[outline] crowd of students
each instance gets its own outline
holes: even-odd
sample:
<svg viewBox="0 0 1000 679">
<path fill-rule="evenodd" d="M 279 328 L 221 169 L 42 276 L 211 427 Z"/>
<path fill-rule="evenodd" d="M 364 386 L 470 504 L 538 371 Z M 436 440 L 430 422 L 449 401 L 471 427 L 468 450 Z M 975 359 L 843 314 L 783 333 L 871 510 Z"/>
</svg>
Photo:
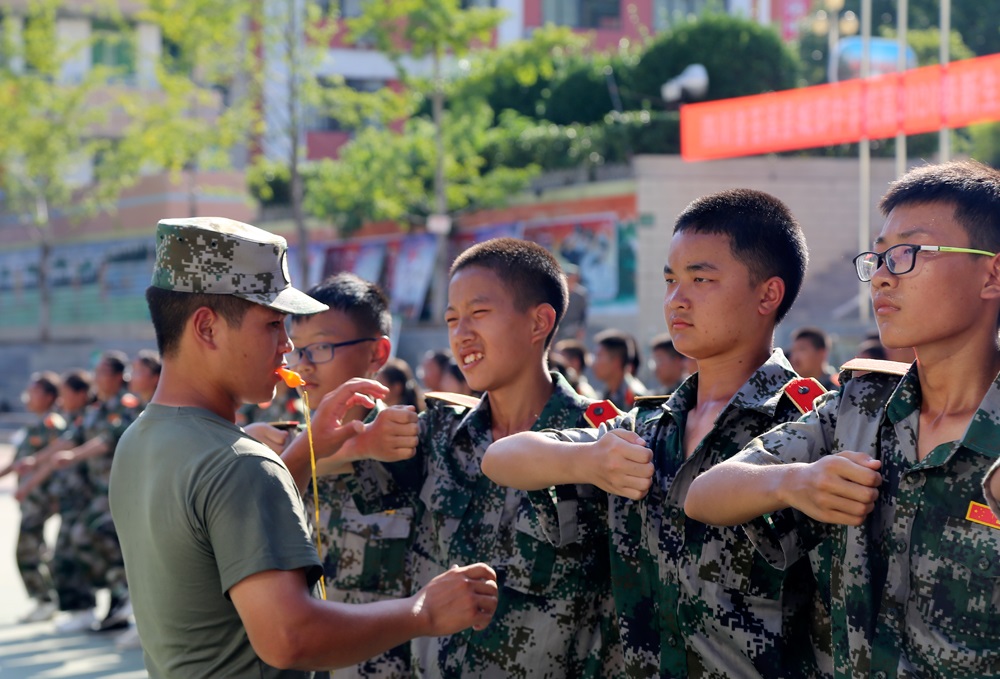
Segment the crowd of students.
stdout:
<svg viewBox="0 0 1000 679">
<path fill-rule="evenodd" d="M 157 268 L 148 296 L 164 368 L 162 385 L 115 455 L 111 433 L 79 435 L 71 459 L 112 461 L 110 507 L 118 527 L 148 669 L 155 676 L 300 676 L 337 666 L 337 677 L 975 677 L 1000 676 L 1000 522 L 996 519 L 1000 452 L 1000 172 L 973 161 L 918 167 L 890 186 L 880 205 L 886 219 L 872 250 L 855 258 L 857 276 L 870 284 L 881 341 L 865 344 L 839 373 L 828 366 L 829 339 L 816 327 L 793 332 L 790 360 L 774 343 L 775 328 L 793 305 L 805 274 L 809 252 L 797 220 L 779 199 L 756 190 L 727 190 L 698 199 L 681 211 L 664 252 L 664 334 L 652 340 L 652 364 L 664 395 L 649 395 L 638 381 L 639 353 L 635 340 L 617 331 L 600 333 L 590 371 L 607 389 L 600 400 L 586 379 L 589 354 L 577 337 L 553 341 L 569 300 L 565 274 L 549 252 L 530 242 L 504 238 L 473 245 L 450 268 L 447 311 L 449 351 L 429 352 L 420 368 L 427 394 L 406 363 L 394 358 L 387 299 L 377 286 L 348 273 L 334 276 L 304 295 L 272 275 L 285 251 L 282 238 L 227 220 L 164 220 L 158 230 Z M 32 435 L 39 454 L 19 455 L 19 474 L 59 466 L 56 445 Z M 28 407 L 50 425 L 55 392 L 39 376 L 29 388 Z M 274 369 L 283 363 L 300 373 L 304 386 L 275 395 Z M 95 468 L 92 494 L 107 513 L 108 480 L 106 465 Z M 911 363 L 885 361 L 882 345 L 915 358 Z M 116 438 L 139 412 L 115 414 Z M 48 584 L 24 579 L 43 605 Z M 125 400 L 122 382 L 103 397 Z M 270 408 L 238 409 L 271 396 Z M 255 277 L 264 288 L 229 283 Z M 318 585 L 327 604 L 310 597 Z M 446 381 L 455 370 L 465 385 Z"/>
</svg>

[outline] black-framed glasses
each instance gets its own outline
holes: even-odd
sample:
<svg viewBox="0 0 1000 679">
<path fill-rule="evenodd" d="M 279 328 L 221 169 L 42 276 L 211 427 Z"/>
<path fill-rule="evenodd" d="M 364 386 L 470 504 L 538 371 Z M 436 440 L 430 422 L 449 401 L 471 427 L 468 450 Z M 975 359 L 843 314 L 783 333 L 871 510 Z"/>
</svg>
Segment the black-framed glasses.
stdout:
<svg viewBox="0 0 1000 679">
<path fill-rule="evenodd" d="M 321 364 L 333 360 L 336 348 L 355 345 L 364 342 L 375 341 L 379 338 L 370 337 L 335 343 L 323 342 L 319 342 L 297 348 L 283 356 L 288 364 L 293 366 L 299 364 L 305 358 L 314 364 Z"/>
<path fill-rule="evenodd" d="M 906 244 L 901 244 L 888 248 L 884 253 L 864 252 L 856 256 L 853 261 L 856 267 L 857 274 L 862 283 L 871 281 L 875 273 L 884 263 L 891 274 L 898 275 L 909 273 L 915 266 L 917 252 L 921 251 L 974 254 L 994 257 L 996 253 L 981 250 L 959 247 Z"/>
</svg>

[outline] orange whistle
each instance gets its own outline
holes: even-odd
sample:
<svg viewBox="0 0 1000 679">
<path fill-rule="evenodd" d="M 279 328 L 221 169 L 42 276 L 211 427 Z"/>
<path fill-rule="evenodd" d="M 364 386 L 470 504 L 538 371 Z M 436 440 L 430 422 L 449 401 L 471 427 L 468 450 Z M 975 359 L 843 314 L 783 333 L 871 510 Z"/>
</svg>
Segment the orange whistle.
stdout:
<svg viewBox="0 0 1000 679">
<path fill-rule="evenodd" d="M 280 376 L 289 388 L 296 388 L 307 384 L 299 374 L 283 366 L 277 369 L 275 373 Z"/>
</svg>

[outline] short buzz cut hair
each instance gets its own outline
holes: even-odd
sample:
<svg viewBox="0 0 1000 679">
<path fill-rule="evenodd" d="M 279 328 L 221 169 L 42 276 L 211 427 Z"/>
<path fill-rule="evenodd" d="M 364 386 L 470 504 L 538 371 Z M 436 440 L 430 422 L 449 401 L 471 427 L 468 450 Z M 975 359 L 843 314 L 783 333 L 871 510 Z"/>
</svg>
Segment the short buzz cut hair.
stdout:
<svg viewBox="0 0 1000 679">
<path fill-rule="evenodd" d="M 99 363 L 105 364 L 112 369 L 115 374 L 122 376 L 124 375 L 129 365 L 128 357 L 124 352 L 117 350 L 109 350 L 102 353 L 99 359 Z"/>
<path fill-rule="evenodd" d="M 246 313 L 256 303 L 226 294 L 192 293 L 162 289 L 151 285 L 146 290 L 145 294 L 161 357 L 171 357 L 179 348 L 185 325 L 198 308 L 207 307 L 224 319 L 230 327 L 237 328 L 241 325 Z"/>
<path fill-rule="evenodd" d="M 44 392 L 46 396 L 54 400 L 58 398 L 61 379 L 57 373 L 47 370 L 34 373 L 30 376 L 30 384 L 36 385 Z"/>
<path fill-rule="evenodd" d="M 460 271 L 469 267 L 480 267 L 492 272 L 499 278 L 510 293 L 516 309 L 523 312 L 536 305 L 547 304 L 553 307 L 556 317 L 552 330 L 546 338 L 544 348 L 548 348 L 568 305 L 568 291 L 565 274 L 555 258 L 546 248 L 529 241 L 507 237 L 492 239 L 473 245 L 458 256 L 450 268 L 449 277 L 453 277 Z"/>
<path fill-rule="evenodd" d="M 809 341 L 812 346 L 818 350 L 825 350 L 829 351 L 831 348 L 831 343 L 829 335 L 819 327 L 807 326 L 798 329 L 792 334 L 792 342 L 802 339 Z"/>
<path fill-rule="evenodd" d="M 777 309 L 775 322 L 781 322 L 799 294 L 808 262 L 808 252 L 805 239 L 800 226 L 786 205 L 774 196 L 760 191 L 742 188 L 722 191 L 699 198 L 688 205 L 675 220 L 674 234 L 689 232 L 728 235 L 732 255 L 747 267 L 754 285 L 775 276 L 783 280 L 785 285 L 785 294 Z"/>
<path fill-rule="evenodd" d="M 91 391 L 93 378 L 89 372 L 83 369 L 72 369 L 62 375 L 62 383 L 66 388 L 78 393 Z"/>
<path fill-rule="evenodd" d="M 944 203 L 953 205 L 955 218 L 968 234 L 971 248 L 1000 252 L 1000 171 L 975 160 L 962 160 L 939 164 L 932 164 L 912 169 L 893 183 L 880 201 L 879 209 L 885 217 L 896 207 L 932 203 Z"/>
<path fill-rule="evenodd" d="M 141 363 L 155 375 L 160 375 L 162 370 L 162 364 L 160 356 L 158 352 L 148 349 L 141 349 L 137 353 L 134 361 Z"/>
<path fill-rule="evenodd" d="M 597 345 L 603 347 L 613 356 L 621 362 L 623 368 L 634 364 L 635 358 L 635 345 L 634 341 L 629 334 L 617 329 L 607 329 L 595 335 L 594 340 Z"/>
<path fill-rule="evenodd" d="M 360 333 L 374 337 L 390 336 L 392 331 L 392 321 L 388 298 L 378 285 L 349 272 L 342 272 L 331 276 L 309 290 L 307 295 L 328 306 L 330 310 L 335 310 L 345 313 L 354 323 Z M 291 316 L 292 324 L 299 323 L 318 314 L 304 315 L 296 315 Z"/>
</svg>

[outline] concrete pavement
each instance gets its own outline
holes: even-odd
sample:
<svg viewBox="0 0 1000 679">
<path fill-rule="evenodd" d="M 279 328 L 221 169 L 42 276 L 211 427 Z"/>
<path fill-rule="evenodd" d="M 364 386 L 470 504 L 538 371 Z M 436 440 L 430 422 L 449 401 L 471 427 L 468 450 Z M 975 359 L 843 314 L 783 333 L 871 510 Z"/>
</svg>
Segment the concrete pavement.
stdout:
<svg viewBox="0 0 1000 679">
<path fill-rule="evenodd" d="M 16 620 L 34 608 L 24 590 L 14 558 L 20 511 L 13 495 L 15 483 L 11 475 L 0 480 L 0 592 L 0 679 L 54 679 L 58 678 L 113 679 L 144 679 L 148 676 L 143 666 L 141 650 L 117 652 L 114 645 L 115 633 L 58 634 L 53 622 L 18 624 Z M 0 442 L 0 468 L 6 465 L 13 455 L 13 447 Z M 59 526 L 54 519 L 45 528 L 52 544 Z M 106 592 L 102 592 L 98 602 L 98 612 L 102 613 L 107 605 Z"/>
</svg>

